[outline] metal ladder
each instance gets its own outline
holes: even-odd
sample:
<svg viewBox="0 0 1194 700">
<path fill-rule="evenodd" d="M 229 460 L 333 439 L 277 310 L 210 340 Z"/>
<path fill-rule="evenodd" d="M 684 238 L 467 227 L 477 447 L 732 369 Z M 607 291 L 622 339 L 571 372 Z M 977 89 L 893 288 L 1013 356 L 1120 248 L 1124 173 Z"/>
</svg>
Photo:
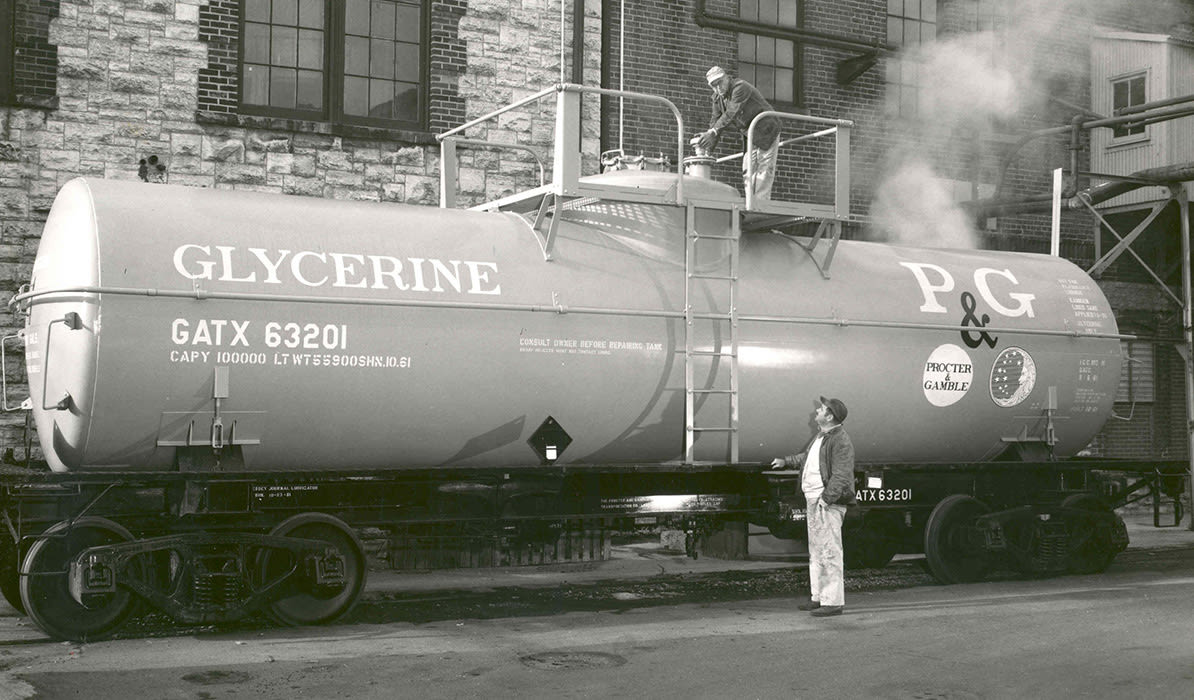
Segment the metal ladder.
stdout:
<svg viewBox="0 0 1194 700">
<path fill-rule="evenodd" d="M 737 310 L 737 291 L 739 275 L 739 245 L 741 233 L 739 207 L 735 204 L 730 211 L 730 233 L 699 233 L 696 224 L 696 206 L 690 202 L 686 207 L 685 280 L 685 422 L 685 464 L 697 464 L 695 449 L 698 436 L 702 433 L 728 433 L 731 465 L 739 460 L 739 424 Z M 698 425 L 696 420 L 697 396 L 729 395 L 728 424 Z M 729 253 L 725 257 L 728 269 L 719 274 L 696 271 L 699 263 L 698 249 L 703 241 L 719 246 L 729 241 Z M 700 280 L 712 280 L 710 287 L 725 287 L 725 310 L 713 309 L 702 311 L 694 310 L 695 292 Z M 696 388 L 694 364 L 701 358 L 706 358 L 710 364 L 710 377 L 716 378 L 721 372 L 722 359 L 729 363 L 729 387 L 719 387 L 715 381 L 710 383 L 710 388 Z M 721 343 L 713 343 L 718 334 L 711 333 L 711 347 L 707 350 L 696 350 L 696 325 L 697 321 L 708 321 L 711 328 L 727 327 Z"/>
</svg>

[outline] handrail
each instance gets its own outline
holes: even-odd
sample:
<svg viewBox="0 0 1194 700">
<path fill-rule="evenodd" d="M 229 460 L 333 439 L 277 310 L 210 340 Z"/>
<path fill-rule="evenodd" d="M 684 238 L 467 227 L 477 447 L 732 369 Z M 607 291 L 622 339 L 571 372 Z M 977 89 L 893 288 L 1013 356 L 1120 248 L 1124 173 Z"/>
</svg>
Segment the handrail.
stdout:
<svg viewBox="0 0 1194 700">
<path fill-rule="evenodd" d="M 75 286 L 26 292 L 13 299 L 18 303 L 52 303 L 59 300 L 53 295 L 102 294 L 204 300 L 232 300 L 266 302 L 313 303 L 366 306 L 536 312 L 563 314 L 616 315 L 639 317 L 685 319 L 686 310 L 650 309 L 635 309 L 608 307 L 570 306 L 560 304 L 555 298 L 551 304 L 533 303 L 471 302 L 391 298 L 341 297 L 257 293 L 215 292 L 200 289 L 186 290 L 98 286 Z M 698 312 L 692 314 L 693 318 L 727 320 L 736 316 L 739 322 L 784 323 L 804 325 L 967 332 L 985 331 L 995 333 L 1054 336 L 1086 339 L 1092 338 L 1138 339 L 1134 334 L 1086 332 L 1076 329 L 1036 329 L 995 326 L 975 326 L 929 323 L 913 321 L 879 321 L 833 317 L 808 317 L 743 314 L 735 313 Z"/>
<path fill-rule="evenodd" d="M 478 124 L 489 120 L 504 113 L 538 100 L 545 96 L 556 92 L 556 87 L 553 86 L 501 108 L 439 134 L 435 135 L 436 140 L 441 142 L 446 138 Z"/>
<path fill-rule="evenodd" d="M 765 117 L 775 117 L 785 120 L 832 126 L 832 129 L 824 130 L 817 134 L 836 133 L 837 152 L 835 159 L 835 211 L 840 216 L 848 215 L 849 195 L 849 154 L 848 150 L 849 138 L 849 130 L 854 127 L 854 122 L 850 120 L 817 117 L 770 110 L 761 112 L 753 118 L 747 130 L 745 154 L 749 154 L 753 150 L 755 127 Z M 746 189 L 746 206 L 748 210 L 755 210 L 755 194 L 749 185 L 753 180 L 754 162 L 747 162 L 745 178 L 748 185 Z"/>
<path fill-rule="evenodd" d="M 611 96 L 617 96 L 641 99 L 646 101 L 659 103 L 669 108 L 672 112 L 677 124 L 677 175 L 683 175 L 684 133 L 684 127 L 683 118 L 679 110 L 672 101 L 660 96 L 644 93 L 614 89 L 594 87 L 568 83 L 557 86 L 560 90 L 592 93 Z"/>
<path fill-rule="evenodd" d="M 781 141 L 779 145 L 780 148 L 796 143 L 821 137 L 836 133 L 838 126 L 827 129 Z M 716 159 L 714 162 L 719 164 L 742 158 L 746 152 L 743 151 Z"/>
<path fill-rule="evenodd" d="M 505 113 L 537 101 L 550 94 L 567 92 L 597 94 L 635 99 L 664 105 L 671 111 L 677 125 L 676 173 L 677 177 L 676 204 L 683 204 L 684 121 L 680 111 L 673 102 L 661 96 L 644 93 L 588 86 L 571 83 L 559 83 L 434 136 L 441 145 L 441 206 L 450 206 L 455 200 L 454 195 L 447 193 L 448 179 L 455 188 L 455 179 L 445 175 L 455 175 L 455 155 L 447 153 L 448 149 L 453 149 L 453 142 L 481 145 L 488 143 L 454 137 L 467 129 L 490 120 Z M 566 173 L 553 172 L 553 181 L 560 189 L 575 187 L 576 169 Z M 555 148 L 557 155 L 564 154 L 561 133 L 555 133 Z M 489 144 L 496 148 L 506 147 L 528 150 L 526 146 L 506 144 Z M 543 166 L 540 162 L 542 184 L 543 180 Z M 572 182 L 560 182 L 561 178 Z"/>
</svg>

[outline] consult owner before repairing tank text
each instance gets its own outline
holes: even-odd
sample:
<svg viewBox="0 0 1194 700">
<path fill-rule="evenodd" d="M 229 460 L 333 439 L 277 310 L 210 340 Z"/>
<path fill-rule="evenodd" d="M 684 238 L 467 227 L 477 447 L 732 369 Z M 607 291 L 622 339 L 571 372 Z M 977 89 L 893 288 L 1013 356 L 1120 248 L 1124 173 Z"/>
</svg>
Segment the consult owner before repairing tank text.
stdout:
<svg viewBox="0 0 1194 700">
<path fill-rule="evenodd" d="M 797 606 L 817 617 L 840 615 L 844 609 L 844 593 L 842 527 L 847 505 L 855 503 L 854 484 L 854 447 L 842 424 L 848 413 L 843 401 L 820 396 L 814 418 L 819 429 L 799 454 L 773 459 L 772 469 L 795 467 L 801 469 L 801 486 L 806 499 L 810 581 L 810 600 Z"/>
</svg>

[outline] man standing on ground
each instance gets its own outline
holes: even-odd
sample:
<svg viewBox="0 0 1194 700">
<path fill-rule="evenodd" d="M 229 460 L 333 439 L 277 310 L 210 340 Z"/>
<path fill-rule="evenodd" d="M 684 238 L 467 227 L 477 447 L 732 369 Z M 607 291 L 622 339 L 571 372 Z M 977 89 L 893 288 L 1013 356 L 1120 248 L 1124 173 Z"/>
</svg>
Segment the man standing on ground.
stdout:
<svg viewBox="0 0 1194 700">
<path fill-rule="evenodd" d="M 772 469 L 791 467 L 802 468 L 801 484 L 806 500 L 809 556 L 810 600 L 799 605 L 799 609 L 809 611 L 814 616 L 822 617 L 842 614 L 844 607 L 842 525 L 847 505 L 855 503 L 854 484 L 854 448 L 842 425 L 847 415 L 846 405 L 838 399 L 827 399 L 821 396 L 816 409 L 815 420 L 819 430 L 801 453 L 773 460 Z"/>
<path fill-rule="evenodd" d="M 704 152 L 711 152 L 716 146 L 722 132 L 728 128 L 735 128 L 745 137 L 751 121 L 759 114 L 773 109 L 757 88 L 745 80 L 732 78 L 720 66 L 713 66 L 707 73 L 707 80 L 713 90 L 712 118 L 709 129 L 700 135 L 698 145 Z M 778 149 L 780 128 L 778 118 L 771 116 L 762 119 L 755 127 L 753 147 L 743 160 L 744 181 L 748 193 L 753 192 L 756 197 L 769 200 L 774 179 L 776 155 Z"/>
</svg>

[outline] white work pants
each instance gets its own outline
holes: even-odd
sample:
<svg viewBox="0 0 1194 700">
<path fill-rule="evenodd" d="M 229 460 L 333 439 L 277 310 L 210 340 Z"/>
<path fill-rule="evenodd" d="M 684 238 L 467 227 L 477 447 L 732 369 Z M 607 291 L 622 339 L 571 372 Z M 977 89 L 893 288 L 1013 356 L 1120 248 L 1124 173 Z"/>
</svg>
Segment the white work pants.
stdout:
<svg viewBox="0 0 1194 700">
<path fill-rule="evenodd" d="M 770 199 L 775 173 L 776 156 L 780 140 L 778 135 L 771 147 L 766 149 L 752 148 L 749 159 L 744 159 L 744 181 L 748 193 L 753 192 L 756 198 Z M 749 167 L 753 164 L 753 168 Z"/>
<path fill-rule="evenodd" d="M 843 550 L 841 533 L 846 507 L 842 505 L 826 505 L 819 499 L 808 509 L 807 516 L 811 600 L 820 602 L 822 606 L 844 606 Z"/>
</svg>

